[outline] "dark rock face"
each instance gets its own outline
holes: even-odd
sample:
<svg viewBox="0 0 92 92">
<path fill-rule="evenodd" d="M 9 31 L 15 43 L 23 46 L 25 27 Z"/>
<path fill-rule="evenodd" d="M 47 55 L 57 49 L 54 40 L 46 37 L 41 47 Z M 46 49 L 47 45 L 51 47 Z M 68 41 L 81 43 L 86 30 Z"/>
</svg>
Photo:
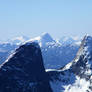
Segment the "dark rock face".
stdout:
<svg viewBox="0 0 92 92">
<path fill-rule="evenodd" d="M 85 36 L 83 40 L 82 41 L 81 45 L 77 54 L 73 62 L 72 67 L 72 71 L 73 71 L 78 75 L 81 77 L 85 77 L 84 78 L 88 76 L 89 79 L 89 75 L 88 75 L 84 73 L 90 69 L 91 71 L 91 65 L 92 67 L 91 63 L 92 65 L 91 61 L 92 63 L 92 53 L 91 55 L 92 51 L 92 48 L 91 50 L 92 44 L 92 37 L 88 36 Z"/>
<path fill-rule="evenodd" d="M 72 63 L 71 68 L 74 73 L 74 74 L 78 75 L 81 79 L 85 79 L 88 83 L 89 81 L 89 83 L 87 91 L 84 92 L 92 92 L 92 36 L 85 36 L 83 40 L 82 41 L 80 48 L 75 58 Z"/>
<path fill-rule="evenodd" d="M 50 89 L 49 78 L 46 72 L 45 71 L 43 63 L 43 61 L 40 48 L 38 44 L 34 42 L 29 42 L 31 43 L 27 43 L 21 46 L 17 49 L 16 50 L 14 54 L 3 64 L 1 65 L 0 70 L 0 92 L 52 92 L 51 87 Z"/>
</svg>

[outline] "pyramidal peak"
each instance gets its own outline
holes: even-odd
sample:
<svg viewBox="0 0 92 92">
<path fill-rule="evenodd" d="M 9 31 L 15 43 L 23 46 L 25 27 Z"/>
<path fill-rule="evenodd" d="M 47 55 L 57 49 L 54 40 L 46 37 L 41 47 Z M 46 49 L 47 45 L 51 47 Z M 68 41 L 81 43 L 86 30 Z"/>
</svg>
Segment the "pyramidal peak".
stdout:
<svg viewBox="0 0 92 92">
<path fill-rule="evenodd" d="M 82 78 L 88 79 L 91 75 L 92 73 L 92 48 L 91 50 L 92 46 L 92 36 L 86 35 L 85 35 L 82 41 L 79 49 L 76 56 L 72 62 L 70 62 L 67 66 L 66 64 L 66 68 L 65 68 L 66 70 L 68 66 L 68 70 L 70 67 L 70 70 L 71 68 L 74 73 Z"/>
<path fill-rule="evenodd" d="M 92 45 L 91 42 L 92 44 L 92 36 L 88 35 L 87 34 L 84 38 L 85 42 L 85 45 L 88 46 Z"/>
<path fill-rule="evenodd" d="M 73 71 L 78 74 L 81 72 L 86 71 L 86 72 L 91 69 L 92 65 L 92 48 L 91 50 L 92 46 L 92 36 L 91 36 L 87 34 L 88 35 L 85 35 L 82 41 L 79 49 L 76 55 L 76 56 L 73 61 L 68 64 L 63 68 L 65 69 L 69 68 L 67 69 L 72 68 Z M 79 67 L 79 68 L 78 69 L 78 67 Z M 77 69 L 77 70 L 76 71 L 76 69 Z M 90 74 L 90 73 L 89 72 L 89 74 Z"/>
<path fill-rule="evenodd" d="M 41 36 L 42 38 L 49 42 L 54 41 L 52 37 L 51 37 L 49 33 L 43 33 Z"/>
<path fill-rule="evenodd" d="M 39 44 L 41 47 L 45 45 L 46 43 L 51 42 L 55 42 L 52 37 L 51 37 L 49 33 L 43 33 L 42 35 L 29 40 L 28 39 L 29 43 L 31 41 L 35 42 L 34 41 L 38 43 L 39 43 Z"/>
<path fill-rule="evenodd" d="M 77 54 L 81 51 L 86 52 L 90 51 L 89 52 L 91 51 L 92 43 L 92 36 L 89 36 L 88 34 L 86 35 L 85 35 L 81 43 L 80 48 Z"/>
</svg>

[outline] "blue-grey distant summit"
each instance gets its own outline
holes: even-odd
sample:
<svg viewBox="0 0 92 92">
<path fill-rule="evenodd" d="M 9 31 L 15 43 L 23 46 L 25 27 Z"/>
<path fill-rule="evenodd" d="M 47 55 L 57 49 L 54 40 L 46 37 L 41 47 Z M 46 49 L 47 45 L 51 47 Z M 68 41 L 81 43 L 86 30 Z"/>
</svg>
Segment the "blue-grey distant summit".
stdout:
<svg viewBox="0 0 92 92">
<path fill-rule="evenodd" d="M 56 41 L 51 37 L 49 33 L 43 33 L 43 34 L 37 37 L 31 39 L 28 41 L 33 41 L 38 42 L 38 44 L 42 47 L 44 47 L 47 43 L 54 42 Z"/>
<path fill-rule="evenodd" d="M 44 33 L 41 35 L 42 39 L 46 40 L 46 42 L 50 42 L 54 41 L 52 37 L 51 37 L 49 33 Z"/>
</svg>

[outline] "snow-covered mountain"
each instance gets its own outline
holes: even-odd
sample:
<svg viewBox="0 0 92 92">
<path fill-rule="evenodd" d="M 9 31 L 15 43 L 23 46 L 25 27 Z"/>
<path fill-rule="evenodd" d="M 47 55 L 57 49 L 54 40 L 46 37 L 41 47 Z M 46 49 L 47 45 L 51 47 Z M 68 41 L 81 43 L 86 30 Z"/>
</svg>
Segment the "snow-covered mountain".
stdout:
<svg viewBox="0 0 92 92">
<path fill-rule="evenodd" d="M 29 38 L 25 36 L 21 36 L 13 38 L 7 41 L 12 44 L 19 45 L 28 40 L 29 40 Z"/>
<path fill-rule="evenodd" d="M 46 69 L 46 71 L 44 66 L 45 64 L 43 61 L 41 53 L 40 47 L 38 44 L 38 42 L 30 41 L 22 45 L 17 49 L 15 51 L 0 67 L 0 83 L 1 81 L 0 88 L 0 92 L 20 92 L 18 91 L 25 92 L 92 92 L 92 48 L 92 37 L 87 35 L 87 36 L 84 37 L 82 41 L 79 49 L 74 59 L 66 65 L 63 67 L 59 68 L 59 66 L 58 65 L 58 69 Z M 55 46 L 56 42 L 50 46 Z M 60 47 L 62 46 L 60 43 L 58 46 L 60 45 Z M 67 51 L 69 49 L 68 47 Z M 49 44 L 51 44 L 50 42 Z M 59 50 L 61 50 L 60 48 Z M 41 48 L 42 50 L 42 47 Z M 58 60 L 57 61 L 58 63 Z"/>
<path fill-rule="evenodd" d="M 70 63 L 70 68 L 72 68 L 72 71 L 81 77 L 87 77 L 91 75 L 92 73 L 91 74 L 92 70 L 91 72 L 92 66 L 92 48 L 91 50 L 92 46 L 92 36 L 90 36 L 86 35 L 82 41 L 79 49 L 76 56 L 73 61 L 68 64 L 69 65 Z M 77 68 L 78 66 L 78 70 Z"/>
<path fill-rule="evenodd" d="M 34 41 L 38 43 L 40 45 L 42 53 L 45 66 L 46 69 L 51 68 L 56 69 L 62 66 L 62 67 L 72 60 L 75 56 L 78 50 L 79 46 L 79 44 L 75 44 L 75 42 L 74 42 L 71 44 L 70 44 L 66 42 L 66 44 L 62 44 L 62 43 L 58 41 L 53 39 L 50 35 L 49 33 L 43 33 L 42 35 L 31 39 L 26 38 L 28 37 L 24 37 L 20 36 L 22 37 L 17 37 L 10 40 L 8 41 L 10 42 L 4 43 L 6 44 L 6 48 L 2 48 L 0 44 L 0 50 L 2 51 L 6 50 L 5 51 L 9 48 L 11 48 L 11 49 L 7 51 L 9 52 L 2 53 L 4 52 L 0 52 L 1 54 L 0 59 L 1 57 L 0 64 L 5 61 L 5 59 L 11 54 L 11 50 L 12 51 L 20 45 L 25 42 L 33 41 L 34 43 Z M 7 44 L 11 44 L 10 45 L 8 48 Z M 4 46 L 4 44 L 2 45 Z"/>
<path fill-rule="evenodd" d="M 54 69 L 46 70 L 50 77 L 51 77 L 50 84 L 53 91 L 54 92 L 92 92 L 92 48 L 91 50 L 92 46 L 92 37 L 90 36 L 85 36 L 81 43 L 81 44 L 76 56 L 72 62 L 71 62 L 64 67 L 64 68 L 57 70 Z"/>
<path fill-rule="evenodd" d="M 88 91 L 86 92 L 92 92 L 92 36 L 86 35 L 83 40 L 79 50 L 75 58 L 72 62 L 72 63 L 71 67 L 73 72 L 81 78 L 86 80 L 87 81 L 87 85 Z"/>
<path fill-rule="evenodd" d="M 47 46 L 45 45 L 51 42 L 52 43 L 56 41 L 52 39 L 54 38 L 51 37 L 49 33 L 43 33 L 42 35 L 29 40 L 30 41 L 34 41 L 39 43 L 40 47 L 42 47 Z"/>
<path fill-rule="evenodd" d="M 59 41 L 59 42 L 63 44 L 63 45 L 72 44 L 80 45 L 81 43 L 81 38 L 78 36 L 72 36 L 66 37 L 68 36 L 64 36 L 60 38 Z"/>
<path fill-rule="evenodd" d="M 28 41 L 33 41 L 38 42 L 41 48 L 42 53 L 44 61 L 45 67 L 46 69 L 50 68 L 49 69 L 51 68 L 56 69 L 62 66 L 62 67 L 71 61 L 75 56 L 78 50 L 79 46 L 79 44 L 75 44 L 75 40 L 74 43 L 71 44 L 66 42 L 66 44 L 63 44 L 58 41 L 53 39 L 50 35 L 51 34 L 45 33 L 40 36 L 35 38 L 34 38 Z"/>
</svg>

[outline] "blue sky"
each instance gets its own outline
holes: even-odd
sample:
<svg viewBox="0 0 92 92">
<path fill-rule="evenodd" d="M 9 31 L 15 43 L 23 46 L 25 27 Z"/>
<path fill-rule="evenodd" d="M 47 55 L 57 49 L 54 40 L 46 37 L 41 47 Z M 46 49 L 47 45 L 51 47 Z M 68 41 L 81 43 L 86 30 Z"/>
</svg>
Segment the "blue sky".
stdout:
<svg viewBox="0 0 92 92">
<path fill-rule="evenodd" d="M 76 35 L 82 36 L 86 34 L 87 33 L 92 35 L 92 0 L 0 0 L 0 39 L 4 39 L 3 40 L 18 36 L 25 35 L 23 36 L 33 37 L 37 36 L 44 32 L 46 32 L 50 33 L 53 37 L 58 38 L 59 38 L 66 35 L 66 36 L 73 35 L 73 36 Z"/>
</svg>

